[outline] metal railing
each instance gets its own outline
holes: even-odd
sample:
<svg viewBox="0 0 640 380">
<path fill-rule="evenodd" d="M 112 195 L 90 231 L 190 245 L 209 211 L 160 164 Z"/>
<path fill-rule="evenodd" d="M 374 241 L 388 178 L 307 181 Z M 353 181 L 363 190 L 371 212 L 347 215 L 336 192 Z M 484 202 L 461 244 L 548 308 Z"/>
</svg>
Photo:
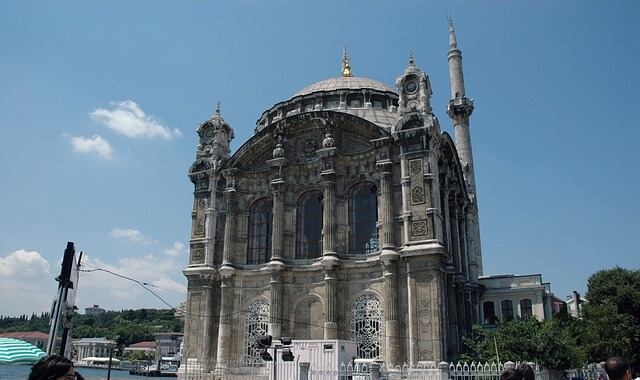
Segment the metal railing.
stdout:
<svg viewBox="0 0 640 380">
<path fill-rule="evenodd" d="M 338 366 L 318 366 L 311 363 L 299 363 L 289 362 L 278 367 L 277 380 L 408 380 L 499 380 L 501 374 L 504 370 L 517 367 L 520 363 L 509 362 L 503 363 L 476 362 L 468 363 L 464 362 L 452 363 L 419 362 L 416 366 L 406 363 L 401 366 L 388 366 L 384 363 L 342 363 Z M 178 372 L 178 380 L 237 380 L 241 379 L 260 380 L 273 380 L 272 367 L 260 359 L 252 360 L 200 363 L 195 359 L 186 359 Z M 590 367 L 586 369 L 568 371 L 568 378 L 580 377 L 586 380 L 605 380 L 598 377 L 596 368 Z M 549 372 L 542 369 L 534 363 L 527 363 L 535 370 L 536 380 L 550 380 Z"/>
</svg>

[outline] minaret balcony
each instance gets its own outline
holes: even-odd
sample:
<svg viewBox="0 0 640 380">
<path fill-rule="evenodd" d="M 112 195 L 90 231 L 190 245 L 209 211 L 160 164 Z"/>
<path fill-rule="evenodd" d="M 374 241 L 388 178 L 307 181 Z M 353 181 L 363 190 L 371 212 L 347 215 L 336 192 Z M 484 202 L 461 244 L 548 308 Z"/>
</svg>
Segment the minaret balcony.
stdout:
<svg viewBox="0 0 640 380">
<path fill-rule="evenodd" d="M 467 119 L 472 114 L 474 107 L 473 100 L 463 96 L 464 97 L 457 97 L 450 100 L 447 105 L 447 113 L 449 117 L 455 120 L 462 120 Z"/>
</svg>

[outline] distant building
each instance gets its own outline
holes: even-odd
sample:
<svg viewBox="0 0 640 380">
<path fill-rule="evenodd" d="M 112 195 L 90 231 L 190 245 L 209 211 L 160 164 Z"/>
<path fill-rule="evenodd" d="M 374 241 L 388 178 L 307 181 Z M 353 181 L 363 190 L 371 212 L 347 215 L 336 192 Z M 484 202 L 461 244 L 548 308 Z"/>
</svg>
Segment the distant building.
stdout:
<svg viewBox="0 0 640 380">
<path fill-rule="evenodd" d="M 553 315 L 554 314 L 558 313 L 567 312 L 567 305 L 565 301 L 559 298 L 554 295 L 552 297 L 551 306 Z"/>
<path fill-rule="evenodd" d="M 44 350 L 46 349 L 48 343 L 49 335 L 41 332 L 35 332 L 12 332 L 0 334 L 0 337 L 18 339 L 29 343 Z M 60 347 L 60 339 L 57 339 L 56 347 Z"/>
<path fill-rule="evenodd" d="M 124 353 L 131 352 L 143 352 L 146 356 L 151 358 L 155 358 L 157 345 L 155 341 L 147 341 L 145 342 L 141 342 L 130 345 L 124 348 Z"/>
<path fill-rule="evenodd" d="M 186 312 L 186 302 L 181 302 L 175 309 L 174 316 L 179 319 L 184 321 Z"/>
<path fill-rule="evenodd" d="M 71 341 L 73 355 L 72 359 L 77 363 L 81 362 L 83 359 L 91 357 L 96 358 L 109 357 L 109 349 L 116 346 L 116 342 L 102 337 L 100 338 L 84 338 Z"/>
<path fill-rule="evenodd" d="M 173 357 L 180 358 L 180 349 L 183 339 L 183 333 L 155 333 L 156 354 L 156 358 L 160 359 L 164 357 Z"/>
<path fill-rule="evenodd" d="M 89 307 L 85 308 L 85 314 L 88 315 L 97 315 L 106 313 L 106 310 L 100 307 L 96 304 L 95 304 L 91 307 Z"/>
<path fill-rule="evenodd" d="M 552 314 L 552 299 L 553 295 L 550 290 L 550 283 L 542 283 L 542 274 L 521 275 L 505 274 L 501 275 L 480 276 L 479 283 L 486 289 L 481 299 L 481 324 L 486 327 L 494 326 L 497 321 L 504 321 L 513 319 L 517 317 L 533 316 L 542 321 L 550 319 Z"/>
<path fill-rule="evenodd" d="M 582 304 L 587 302 L 587 300 L 580 297 L 580 293 L 574 291 L 572 295 L 567 296 L 566 299 L 567 313 L 571 316 L 575 318 L 580 318 L 582 308 Z"/>
</svg>

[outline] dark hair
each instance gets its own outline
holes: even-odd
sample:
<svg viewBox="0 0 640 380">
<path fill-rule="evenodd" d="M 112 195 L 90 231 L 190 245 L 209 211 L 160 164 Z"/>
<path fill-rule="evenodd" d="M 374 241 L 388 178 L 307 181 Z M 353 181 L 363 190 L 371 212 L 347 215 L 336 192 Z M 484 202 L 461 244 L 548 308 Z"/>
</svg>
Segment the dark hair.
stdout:
<svg viewBox="0 0 640 380">
<path fill-rule="evenodd" d="M 28 380 L 47 380 L 56 379 L 63 376 L 68 373 L 73 366 L 73 362 L 65 357 L 58 355 L 49 355 L 41 358 L 33 365 L 29 375 Z"/>
<path fill-rule="evenodd" d="M 523 379 L 523 375 L 521 371 L 513 369 L 506 369 L 500 376 L 500 380 L 521 380 Z"/>
<path fill-rule="evenodd" d="M 604 368 L 610 380 L 620 380 L 624 379 L 626 372 L 630 370 L 630 366 L 623 358 L 614 356 L 608 359 L 605 363 Z"/>
<path fill-rule="evenodd" d="M 522 372 L 523 379 L 526 380 L 535 380 L 535 373 L 531 366 L 527 364 L 521 364 L 517 369 L 517 370 Z"/>
</svg>

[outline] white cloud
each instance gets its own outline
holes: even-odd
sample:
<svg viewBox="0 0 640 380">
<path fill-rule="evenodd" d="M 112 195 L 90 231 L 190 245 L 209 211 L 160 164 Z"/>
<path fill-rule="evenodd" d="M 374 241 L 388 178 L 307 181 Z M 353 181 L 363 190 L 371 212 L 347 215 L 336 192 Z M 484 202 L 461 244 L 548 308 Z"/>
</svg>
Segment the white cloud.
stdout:
<svg viewBox="0 0 640 380">
<path fill-rule="evenodd" d="M 108 310 L 151 308 L 165 308 L 177 306 L 186 299 L 186 281 L 182 273 L 183 263 L 166 256 L 149 254 L 119 259 L 114 263 L 92 258 L 86 251 L 82 257 L 80 276 L 77 286 L 76 303 L 80 313 L 84 313 L 84 308 L 97 304 Z M 2 297 L 0 304 L 0 315 L 11 316 L 19 316 L 25 314 L 48 312 L 57 293 L 58 285 L 54 278 L 58 274 L 53 274 L 49 263 L 37 252 L 18 250 L 0 258 L 0 293 Z M 148 291 L 139 284 L 124 277 L 147 284 Z"/>
<path fill-rule="evenodd" d="M 38 252 L 21 249 L 10 253 L 4 257 L 0 257 L 0 294 L 2 294 L 2 308 L 0 315 L 17 316 L 24 314 L 38 313 L 50 310 L 52 301 L 56 295 L 58 285 L 51 273 L 50 265 Z"/>
<path fill-rule="evenodd" d="M 165 250 L 164 253 L 167 256 L 172 257 L 176 257 L 181 255 L 187 252 L 186 248 L 184 244 L 178 241 L 176 241 L 172 247 Z"/>
<path fill-rule="evenodd" d="M 137 243 L 142 243 L 146 244 L 151 242 L 152 240 L 151 238 L 143 235 L 140 230 L 132 229 L 127 229 L 115 228 L 110 231 L 110 235 L 115 238 Z"/>
<path fill-rule="evenodd" d="M 114 108 L 110 110 L 99 108 L 93 111 L 89 114 L 91 118 L 103 124 L 114 131 L 131 138 L 150 138 L 161 137 L 168 140 L 182 135 L 181 131 L 177 129 L 171 130 L 163 126 L 156 120 L 154 116 L 147 116 L 141 108 L 136 103 L 131 100 L 112 102 L 111 104 Z"/>
<path fill-rule="evenodd" d="M 72 147 L 74 151 L 80 153 L 95 154 L 105 159 L 110 160 L 113 158 L 113 150 L 108 141 L 97 135 L 93 135 L 92 137 L 74 136 L 62 135 L 69 138 Z"/>
</svg>

